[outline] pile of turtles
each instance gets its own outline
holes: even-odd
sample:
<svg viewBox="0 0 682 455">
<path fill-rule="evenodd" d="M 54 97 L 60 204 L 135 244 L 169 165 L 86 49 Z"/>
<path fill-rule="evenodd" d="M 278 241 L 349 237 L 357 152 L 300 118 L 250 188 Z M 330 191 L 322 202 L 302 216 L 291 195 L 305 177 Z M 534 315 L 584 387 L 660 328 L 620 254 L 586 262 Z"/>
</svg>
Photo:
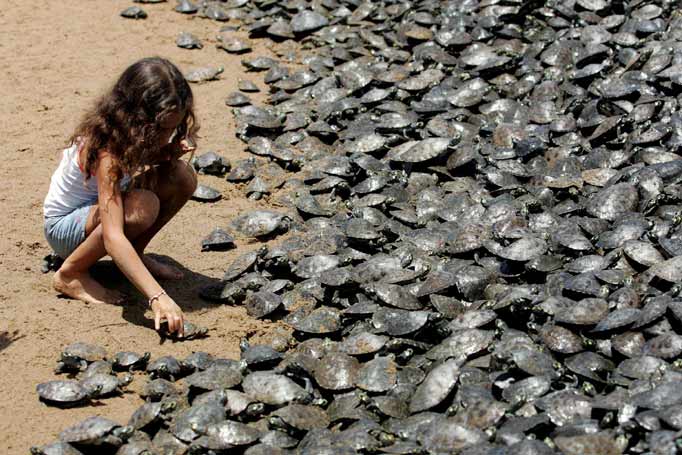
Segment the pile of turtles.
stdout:
<svg viewBox="0 0 682 455">
<path fill-rule="evenodd" d="M 289 230 L 286 239 L 240 255 L 227 269 L 222 283 L 201 290 L 203 299 L 244 306 L 251 317 L 283 320 L 294 329 L 291 339 L 274 338 L 271 345 L 244 346 L 240 362 L 202 354 L 178 363 L 177 374 L 165 376 L 162 391 L 151 395 L 125 427 L 99 418 L 64 431 L 60 449 L 35 449 L 35 453 L 99 453 L 103 443 L 114 453 L 386 454 L 670 454 L 682 447 L 682 162 L 679 153 L 682 142 L 682 15 L 672 1 L 604 0 L 521 1 L 517 0 L 390 1 L 330 0 L 310 1 L 234 0 L 195 4 L 192 13 L 216 20 L 234 20 L 252 36 L 282 41 L 279 58 L 243 58 L 249 71 L 262 71 L 270 92 L 267 105 L 255 106 L 244 93 L 255 89 L 247 84 L 226 99 L 236 118 L 238 134 L 254 157 L 228 165 L 213 155 L 194 165 L 219 170 L 229 181 L 242 184 L 250 198 L 264 198 L 284 209 L 246 213 L 202 242 L 202 250 L 230 248 L 235 234 L 266 240 Z M 227 28 L 221 33 L 220 46 L 229 52 L 249 52 L 250 45 Z"/>
</svg>

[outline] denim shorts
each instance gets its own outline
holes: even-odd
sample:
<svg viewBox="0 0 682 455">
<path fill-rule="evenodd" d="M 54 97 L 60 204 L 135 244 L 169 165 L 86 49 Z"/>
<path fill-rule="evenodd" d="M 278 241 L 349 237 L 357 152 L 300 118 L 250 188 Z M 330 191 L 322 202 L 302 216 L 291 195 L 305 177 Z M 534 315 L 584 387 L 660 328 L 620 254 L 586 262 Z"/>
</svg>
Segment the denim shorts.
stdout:
<svg viewBox="0 0 682 455">
<path fill-rule="evenodd" d="M 91 204 L 85 205 L 74 210 L 70 213 L 66 215 L 46 218 L 44 228 L 46 240 L 55 253 L 64 260 L 85 240 L 87 218 L 92 207 L 97 204 L 96 200 Z"/>
</svg>

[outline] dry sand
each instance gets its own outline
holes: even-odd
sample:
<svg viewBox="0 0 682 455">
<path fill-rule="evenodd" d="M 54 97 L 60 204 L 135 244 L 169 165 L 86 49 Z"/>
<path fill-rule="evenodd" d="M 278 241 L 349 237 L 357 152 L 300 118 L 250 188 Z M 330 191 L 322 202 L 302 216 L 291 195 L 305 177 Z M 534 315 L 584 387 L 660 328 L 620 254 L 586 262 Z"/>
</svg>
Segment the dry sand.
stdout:
<svg viewBox="0 0 682 455">
<path fill-rule="evenodd" d="M 215 226 L 225 226 L 230 218 L 248 209 L 265 206 L 268 202 L 254 202 L 243 198 L 243 190 L 216 177 L 200 176 L 200 180 L 222 191 L 225 198 L 208 206 L 191 201 L 152 243 L 148 251 L 174 259 L 186 270 L 187 280 L 163 285 L 182 306 L 190 320 L 210 328 L 210 338 L 180 343 L 161 342 L 144 310 L 144 302 L 106 259 L 96 272 L 106 285 L 129 291 L 135 298 L 125 306 L 90 305 L 56 296 L 51 287 L 51 274 L 40 273 L 41 258 L 50 252 L 43 237 L 42 202 L 65 141 L 81 115 L 130 63 L 141 57 L 157 55 L 169 58 L 184 71 L 200 65 L 220 64 L 226 67 L 222 80 L 193 86 L 201 130 L 198 152 L 214 149 L 232 160 L 246 157 L 243 143 L 234 137 L 234 123 L 223 97 L 235 89 L 240 78 L 249 78 L 264 88 L 261 75 L 245 74 L 238 57 L 215 48 L 215 37 L 222 24 L 173 12 L 174 2 L 142 6 L 150 14 L 147 20 L 137 21 L 120 18 L 119 12 L 133 3 L 128 1 L 110 0 L 29 2 L 4 0 L 0 9 L 0 59 L 4 67 L 0 77 L 0 123 L 2 160 L 0 164 L 0 207 L 4 218 L 0 240 L 0 355 L 0 454 L 26 454 L 30 446 L 54 440 L 61 429 L 91 415 L 98 414 L 124 422 L 141 401 L 134 392 L 101 401 L 100 405 L 66 410 L 41 405 L 35 392 L 36 383 L 56 378 L 52 371 L 62 346 L 78 340 L 100 344 L 113 353 L 119 350 L 150 351 L 153 356 L 172 354 L 180 357 L 198 349 L 227 357 L 238 358 L 240 337 L 267 338 L 277 325 L 248 318 L 243 307 L 219 306 L 198 299 L 197 289 L 218 279 L 234 256 L 260 245 L 240 239 L 236 251 L 200 253 L 199 240 Z M 176 48 L 175 38 L 182 31 L 191 31 L 205 42 L 202 51 Z M 255 53 L 268 55 L 265 41 L 256 43 Z M 132 386 L 133 391 L 143 383 L 143 376 L 138 376 Z"/>
</svg>

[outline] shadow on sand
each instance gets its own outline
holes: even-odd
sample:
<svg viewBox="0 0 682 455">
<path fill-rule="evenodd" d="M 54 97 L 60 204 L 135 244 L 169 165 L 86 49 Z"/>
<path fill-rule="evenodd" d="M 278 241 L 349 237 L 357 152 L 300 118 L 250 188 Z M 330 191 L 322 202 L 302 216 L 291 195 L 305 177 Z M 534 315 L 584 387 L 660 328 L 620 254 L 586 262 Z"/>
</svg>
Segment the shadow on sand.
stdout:
<svg viewBox="0 0 682 455">
<path fill-rule="evenodd" d="M 214 308 L 217 304 L 199 298 L 199 290 L 203 287 L 220 283 L 219 279 L 206 276 L 188 269 L 170 257 L 163 255 L 150 254 L 150 256 L 159 261 L 176 267 L 184 274 L 184 278 L 180 280 L 161 280 L 160 284 L 172 299 L 180 306 L 188 320 L 192 320 L 192 313 L 207 308 Z M 111 260 L 104 260 L 98 262 L 91 270 L 91 275 L 106 287 L 119 290 L 129 296 L 127 302 L 123 304 L 123 318 L 130 323 L 154 330 L 154 323 L 152 319 L 145 317 L 146 305 L 146 300 L 134 286 L 126 278 Z"/>
<path fill-rule="evenodd" d="M 25 337 L 27 335 L 20 335 L 17 329 L 11 333 L 6 331 L 0 331 L 0 352 L 1 352 L 8 347 L 14 342 L 20 339 Z"/>
</svg>

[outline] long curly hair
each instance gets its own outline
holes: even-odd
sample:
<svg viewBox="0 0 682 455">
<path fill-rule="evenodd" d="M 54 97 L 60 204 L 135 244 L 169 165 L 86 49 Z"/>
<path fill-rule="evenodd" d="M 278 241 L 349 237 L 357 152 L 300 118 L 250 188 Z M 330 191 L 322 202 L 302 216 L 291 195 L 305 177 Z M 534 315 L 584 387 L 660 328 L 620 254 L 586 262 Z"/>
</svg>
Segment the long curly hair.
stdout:
<svg viewBox="0 0 682 455">
<path fill-rule="evenodd" d="M 105 150 L 115 158 L 109 176 L 115 184 L 126 174 L 132 176 L 143 171 L 160 160 L 162 146 L 159 142 L 161 130 L 160 121 L 175 112 L 184 112 L 184 116 L 173 136 L 173 142 L 185 139 L 194 143 L 199 126 L 196 122 L 193 105 L 193 96 L 190 86 L 176 66 L 164 58 L 154 57 L 141 59 L 128 67 L 109 91 L 102 96 L 84 116 L 69 139 L 69 144 L 79 143 L 83 170 L 87 179 L 95 174 L 99 152 Z M 155 185 L 155 182 L 145 182 L 143 178 L 138 180 L 139 184 Z"/>
</svg>

